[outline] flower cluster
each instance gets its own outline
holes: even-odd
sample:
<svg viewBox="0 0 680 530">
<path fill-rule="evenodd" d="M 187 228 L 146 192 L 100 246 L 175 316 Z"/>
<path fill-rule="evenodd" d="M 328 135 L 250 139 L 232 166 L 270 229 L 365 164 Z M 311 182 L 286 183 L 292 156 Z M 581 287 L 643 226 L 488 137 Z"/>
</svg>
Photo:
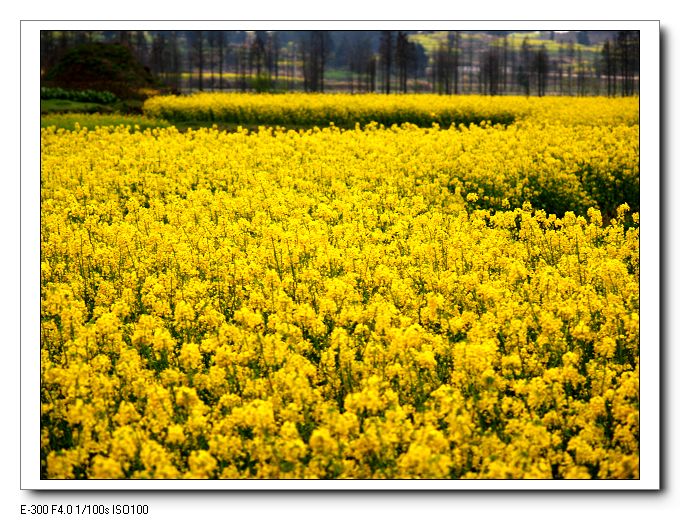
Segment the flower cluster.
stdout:
<svg viewBox="0 0 680 530">
<path fill-rule="evenodd" d="M 173 128 L 141 131 L 119 128 L 42 130 L 41 261 L 41 472 L 48 478 L 637 478 L 639 446 L 639 216 L 634 205 L 622 204 L 605 217 L 595 206 L 580 214 L 533 207 L 529 202 L 560 192 L 577 206 L 602 202 L 589 182 L 634 168 L 637 145 L 632 139 L 636 125 L 521 126 L 422 130 L 414 126 L 299 132 L 267 129 L 230 134 L 207 128 L 181 134 Z M 586 159 L 591 166 L 587 175 L 576 170 Z"/>
</svg>

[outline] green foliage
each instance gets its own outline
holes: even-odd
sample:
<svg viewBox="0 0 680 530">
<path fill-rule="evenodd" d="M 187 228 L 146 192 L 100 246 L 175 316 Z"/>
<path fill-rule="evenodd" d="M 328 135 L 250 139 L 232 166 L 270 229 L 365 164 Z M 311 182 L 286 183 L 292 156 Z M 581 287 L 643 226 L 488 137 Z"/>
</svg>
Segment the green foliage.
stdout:
<svg viewBox="0 0 680 530">
<path fill-rule="evenodd" d="M 91 103 L 110 104 L 116 102 L 118 99 L 114 94 L 108 91 L 84 90 L 76 90 L 66 89 L 59 87 L 41 87 L 41 100 L 50 100 L 55 99 Z"/>
<path fill-rule="evenodd" d="M 251 80 L 251 85 L 254 91 L 258 93 L 263 93 L 272 92 L 273 88 L 273 83 L 271 78 L 266 76 L 256 76 Z"/>
<path fill-rule="evenodd" d="M 48 71 L 43 80 L 43 86 L 56 87 L 80 91 L 92 90 L 100 92 L 110 92 L 121 98 L 133 98 L 141 96 L 144 89 L 153 88 L 159 85 L 148 69 L 143 66 L 133 55 L 127 47 L 116 44 L 92 43 L 74 47 L 68 51 L 56 65 Z"/>
</svg>

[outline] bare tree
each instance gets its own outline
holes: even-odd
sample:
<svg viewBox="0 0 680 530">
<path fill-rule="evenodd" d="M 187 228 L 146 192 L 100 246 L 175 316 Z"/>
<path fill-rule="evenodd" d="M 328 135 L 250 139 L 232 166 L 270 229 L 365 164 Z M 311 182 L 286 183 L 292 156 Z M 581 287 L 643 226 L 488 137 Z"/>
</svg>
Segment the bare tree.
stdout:
<svg viewBox="0 0 680 530">
<path fill-rule="evenodd" d="M 303 41 L 302 57 L 303 63 L 304 89 L 308 92 L 324 92 L 324 80 L 326 60 L 330 51 L 330 36 L 328 31 L 310 31 L 307 36 Z"/>
<path fill-rule="evenodd" d="M 538 96 L 545 96 L 546 94 L 547 85 L 549 70 L 549 64 L 547 50 L 544 44 L 541 46 L 534 56 L 534 68 L 536 80 Z"/>
<path fill-rule="evenodd" d="M 247 87 L 247 77 L 248 55 L 248 45 L 245 41 L 237 46 L 235 57 L 236 65 L 236 69 L 238 76 L 238 87 L 240 91 L 245 91 Z"/>
<path fill-rule="evenodd" d="M 574 68 L 575 54 L 575 46 L 573 41 L 570 41 L 568 45 L 567 54 L 568 59 L 567 72 L 568 95 L 572 95 L 572 84 Z"/>
<path fill-rule="evenodd" d="M 440 42 L 433 57 L 432 72 L 432 90 L 442 94 L 458 94 L 460 90 L 461 45 L 460 47 L 461 38 L 459 32 L 451 32 L 447 34 L 445 41 Z"/>
<path fill-rule="evenodd" d="M 409 73 L 416 71 L 416 48 L 414 43 L 410 42 L 405 32 L 399 31 L 397 35 L 395 59 L 397 70 L 399 92 L 406 93 L 407 89 Z"/>
<path fill-rule="evenodd" d="M 166 36 L 162 33 L 152 34 L 152 39 L 150 51 L 150 58 L 149 65 L 152 72 L 167 81 L 168 64 L 167 43 Z"/>
<path fill-rule="evenodd" d="M 215 69 L 216 63 L 215 59 L 216 39 L 216 31 L 206 31 L 206 49 L 207 67 L 210 73 L 210 87 L 212 91 L 215 87 Z"/>
<path fill-rule="evenodd" d="M 604 44 L 602 50 L 603 69 L 606 81 L 607 91 L 607 96 L 611 97 L 616 95 L 616 86 L 615 79 L 616 69 L 615 58 L 610 41 L 608 39 Z"/>
<path fill-rule="evenodd" d="M 450 57 L 450 68 L 453 85 L 453 94 L 459 94 L 459 80 L 460 58 L 460 33 L 456 31 L 448 34 L 447 38 L 448 44 L 448 53 Z"/>
<path fill-rule="evenodd" d="M 254 37 L 251 42 L 250 49 L 250 64 L 254 66 L 256 78 L 258 79 L 262 76 L 265 65 L 265 44 L 266 34 L 262 31 L 256 31 Z"/>
<path fill-rule="evenodd" d="M 277 32 L 271 32 L 267 44 L 267 62 L 271 77 L 273 76 L 275 82 L 278 82 L 279 72 L 280 46 L 280 40 Z"/>
<path fill-rule="evenodd" d="M 432 76 L 432 82 L 433 90 L 435 90 L 440 94 L 451 94 L 452 57 L 448 42 L 440 42 L 437 48 L 433 59 Z"/>
<path fill-rule="evenodd" d="M 483 91 L 484 94 L 495 95 L 499 94 L 501 82 L 501 63 L 502 57 L 498 47 L 492 44 L 489 49 L 482 54 L 480 67 Z"/>
<path fill-rule="evenodd" d="M 55 37 L 55 32 L 50 30 L 40 30 L 40 45 L 41 67 L 41 76 L 44 74 L 55 64 L 58 57 L 57 40 Z"/>
<path fill-rule="evenodd" d="M 508 89 L 508 81 L 509 59 L 510 54 L 508 37 L 506 33 L 503 38 L 502 44 L 501 67 L 501 77 L 502 93 L 507 93 Z"/>
<path fill-rule="evenodd" d="M 170 34 L 169 45 L 169 68 L 172 75 L 172 85 L 175 90 L 179 92 L 182 62 L 180 49 L 178 32 L 173 30 Z"/>
<path fill-rule="evenodd" d="M 520 58 L 517 75 L 517 82 L 526 96 L 529 96 L 531 92 L 531 80 L 532 64 L 531 66 L 533 51 L 526 37 L 521 44 Z"/>
<path fill-rule="evenodd" d="M 189 56 L 191 65 L 195 65 L 198 69 L 198 90 L 202 91 L 204 87 L 203 81 L 205 65 L 205 36 L 203 30 L 197 30 L 188 32 L 189 43 L 190 47 L 190 52 Z M 193 68 L 190 67 L 190 74 L 193 78 Z"/>
<path fill-rule="evenodd" d="M 585 65 L 583 60 L 583 56 L 582 51 L 580 46 L 576 51 L 576 72 L 577 94 L 582 97 L 586 95 L 586 86 L 585 82 L 586 78 Z"/>
<path fill-rule="evenodd" d="M 224 87 L 224 73 L 225 57 L 225 53 L 227 49 L 227 39 L 225 31 L 217 31 L 216 39 L 218 59 L 219 88 L 221 91 Z"/>
<path fill-rule="evenodd" d="M 379 56 L 381 68 L 383 84 L 383 92 L 386 94 L 390 94 L 391 86 L 391 76 L 394 50 L 392 32 L 388 30 L 381 32 L 379 51 Z"/>
<path fill-rule="evenodd" d="M 371 49 L 371 42 L 365 34 L 357 34 L 348 44 L 347 56 L 348 64 L 351 74 L 351 90 L 355 91 L 355 80 L 356 82 L 356 88 L 359 92 L 374 91 L 375 87 L 376 67 L 377 65 L 374 53 Z"/>
<path fill-rule="evenodd" d="M 621 89 L 620 91 L 622 96 L 632 96 L 635 92 L 635 78 L 639 71 L 639 32 L 627 30 L 625 31 L 619 31 L 616 38 L 616 54 L 619 65 L 619 75 L 621 83 Z"/>
</svg>

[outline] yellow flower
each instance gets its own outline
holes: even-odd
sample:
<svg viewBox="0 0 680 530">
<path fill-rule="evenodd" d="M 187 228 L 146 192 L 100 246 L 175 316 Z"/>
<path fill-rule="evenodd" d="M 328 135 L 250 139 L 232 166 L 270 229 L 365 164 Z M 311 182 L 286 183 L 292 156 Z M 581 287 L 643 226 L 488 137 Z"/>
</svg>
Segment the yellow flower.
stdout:
<svg viewBox="0 0 680 530">
<path fill-rule="evenodd" d="M 181 348 L 179 358 L 180 366 L 186 371 L 190 371 L 201 370 L 203 363 L 203 358 L 198 345 L 194 343 L 184 343 Z"/>
</svg>

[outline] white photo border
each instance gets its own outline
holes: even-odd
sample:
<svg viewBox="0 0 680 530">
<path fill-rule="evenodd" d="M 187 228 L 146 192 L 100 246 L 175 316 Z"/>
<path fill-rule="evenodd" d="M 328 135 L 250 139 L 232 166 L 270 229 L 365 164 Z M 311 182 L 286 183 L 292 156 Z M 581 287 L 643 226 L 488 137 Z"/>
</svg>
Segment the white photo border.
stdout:
<svg viewBox="0 0 680 530">
<path fill-rule="evenodd" d="M 124 20 L 61 21 L 21 20 L 21 58 L 20 198 L 21 266 L 20 346 L 21 448 L 21 489 L 36 490 L 300 490 L 380 490 L 468 490 L 582 491 L 587 490 L 660 490 L 660 370 L 661 366 L 660 313 L 660 55 L 660 24 L 658 20 L 632 21 L 577 20 L 487 21 L 421 20 L 377 21 L 368 20 L 270 21 L 154 21 Z M 640 270 L 640 472 L 639 480 L 376 480 L 185 480 L 48 480 L 40 478 L 40 281 L 40 138 L 39 134 L 40 30 L 76 30 L 160 30 L 164 29 L 245 30 L 265 29 L 274 30 L 380 30 L 384 29 L 435 30 L 639 30 L 640 36 L 640 212 L 641 219 Z"/>
</svg>

